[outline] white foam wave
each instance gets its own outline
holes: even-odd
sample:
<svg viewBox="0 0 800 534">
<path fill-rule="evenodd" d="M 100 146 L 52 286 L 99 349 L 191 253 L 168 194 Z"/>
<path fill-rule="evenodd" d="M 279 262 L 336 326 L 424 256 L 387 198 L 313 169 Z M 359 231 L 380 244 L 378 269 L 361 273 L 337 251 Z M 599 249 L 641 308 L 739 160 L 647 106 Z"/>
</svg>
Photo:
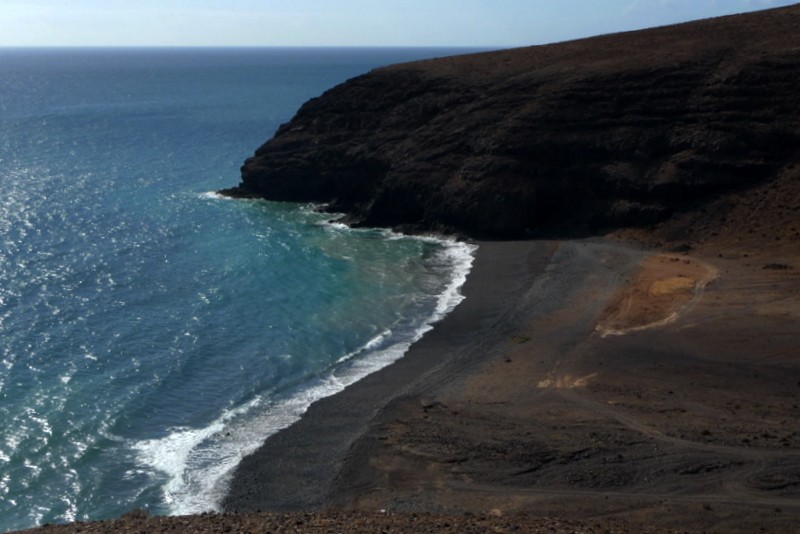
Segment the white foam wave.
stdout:
<svg viewBox="0 0 800 534">
<path fill-rule="evenodd" d="M 336 363 L 342 363 L 368 351 L 377 349 L 392 333 L 392 329 L 387 329 L 371 339 L 363 346 L 341 357 Z"/>
<path fill-rule="evenodd" d="M 477 246 L 456 241 L 429 237 L 413 238 L 435 241 L 444 245 L 435 258 L 436 262 L 450 267 L 450 278 L 431 313 L 409 337 L 392 342 L 393 331 L 388 329 L 373 337 L 365 345 L 341 358 L 327 375 L 296 391 L 289 397 L 276 402 L 269 402 L 261 398 L 256 398 L 244 406 L 227 411 L 204 428 L 177 428 L 165 437 L 141 441 L 132 444 L 139 461 L 147 468 L 164 474 L 168 479 L 164 487 L 164 501 L 172 514 L 179 515 L 218 510 L 227 490 L 227 485 L 234 470 L 243 457 L 253 452 L 271 435 L 296 422 L 313 402 L 335 394 L 368 375 L 389 365 L 404 355 L 413 343 L 417 341 L 448 313 L 454 309 L 464 298 L 460 291 L 471 268 Z"/>
<path fill-rule="evenodd" d="M 230 438 L 232 432 L 226 430 L 227 423 L 259 404 L 262 400 L 257 397 L 248 404 L 233 410 L 228 410 L 206 427 L 198 429 L 186 428 L 176 428 L 168 435 L 161 438 L 140 441 L 132 445 L 140 461 L 146 466 L 167 475 L 168 480 L 164 488 L 164 500 L 172 513 L 177 515 L 194 513 L 216 509 L 216 502 L 221 495 L 218 494 L 218 484 L 221 478 L 238 463 L 241 458 L 249 452 L 240 446 L 244 445 Z"/>
<path fill-rule="evenodd" d="M 203 192 L 199 194 L 200 198 L 206 199 L 217 200 L 227 200 L 233 198 L 221 194 L 216 191 L 206 191 L 208 192 Z"/>
<path fill-rule="evenodd" d="M 477 245 L 454 241 L 448 241 L 440 254 L 446 262 L 452 266 L 452 276 L 450 282 L 439 296 L 434 314 L 429 324 L 440 320 L 464 300 L 461 290 L 472 267 L 474 255 L 477 250 Z"/>
<path fill-rule="evenodd" d="M 336 230 L 350 230 L 349 226 L 343 223 L 338 222 L 334 220 L 330 221 L 326 221 L 323 223 L 326 228 L 328 228 Z"/>
</svg>

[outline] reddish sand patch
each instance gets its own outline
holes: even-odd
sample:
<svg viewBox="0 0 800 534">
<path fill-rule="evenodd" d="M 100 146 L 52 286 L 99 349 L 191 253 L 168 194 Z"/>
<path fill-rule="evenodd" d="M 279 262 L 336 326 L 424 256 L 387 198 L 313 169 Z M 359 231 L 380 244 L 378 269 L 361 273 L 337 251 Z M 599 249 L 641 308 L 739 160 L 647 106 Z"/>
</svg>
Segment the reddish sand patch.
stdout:
<svg viewBox="0 0 800 534">
<path fill-rule="evenodd" d="M 634 331 L 661 326 L 675 321 L 681 312 L 686 310 L 700 299 L 707 284 L 717 276 L 717 269 L 696 259 L 665 254 L 656 254 L 643 259 L 631 283 L 620 290 L 601 314 L 596 329 L 602 336 L 613 335 L 621 335 Z"/>
</svg>

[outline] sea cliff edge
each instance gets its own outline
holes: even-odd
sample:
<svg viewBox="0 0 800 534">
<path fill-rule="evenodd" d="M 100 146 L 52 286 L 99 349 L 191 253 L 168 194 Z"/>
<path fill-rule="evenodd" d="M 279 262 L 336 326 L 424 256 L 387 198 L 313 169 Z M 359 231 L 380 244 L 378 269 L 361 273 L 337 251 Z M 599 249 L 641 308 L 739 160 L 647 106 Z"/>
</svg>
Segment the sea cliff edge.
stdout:
<svg viewBox="0 0 800 534">
<path fill-rule="evenodd" d="M 592 235 L 620 227 L 653 225 L 679 213 L 698 209 L 727 192 L 746 189 L 775 179 L 798 161 L 800 138 L 800 8 L 792 7 L 549 45 L 430 60 L 380 68 L 339 85 L 308 102 L 243 164 L 241 183 L 222 194 L 291 201 L 327 203 L 329 210 L 344 213 L 352 225 L 391 227 L 408 231 L 436 231 L 480 238 L 506 238 Z"/>
</svg>

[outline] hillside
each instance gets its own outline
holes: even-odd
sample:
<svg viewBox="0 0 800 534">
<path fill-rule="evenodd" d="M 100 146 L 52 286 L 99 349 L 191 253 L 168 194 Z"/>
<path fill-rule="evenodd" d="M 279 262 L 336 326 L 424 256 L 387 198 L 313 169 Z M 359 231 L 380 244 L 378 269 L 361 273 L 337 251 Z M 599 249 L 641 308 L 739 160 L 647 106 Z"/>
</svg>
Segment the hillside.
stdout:
<svg viewBox="0 0 800 534">
<path fill-rule="evenodd" d="M 443 230 L 478 237 L 580 236 L 626 226 L 643 226 L 669 219 L 673 214 L 694 211 L 727 192 L 739 192 L 774 181 L 788 172 L 796 183 L 800 129 L 800 6 L 549 45 L 417 62 L 378 69 L 336 87 L 310 101 L 242 166 L 242 184 L 224 193 L 280 200 L 324 202 L 356 225 L 393 227 L 413 231 Z"/>
</svg>

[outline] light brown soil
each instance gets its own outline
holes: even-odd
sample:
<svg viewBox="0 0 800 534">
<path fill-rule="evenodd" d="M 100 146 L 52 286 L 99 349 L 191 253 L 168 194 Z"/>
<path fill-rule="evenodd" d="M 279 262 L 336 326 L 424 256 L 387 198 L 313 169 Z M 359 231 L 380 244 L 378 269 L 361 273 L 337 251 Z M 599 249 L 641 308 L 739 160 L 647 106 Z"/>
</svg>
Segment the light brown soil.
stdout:
<svg viewBox="0 0 800 534">
<path fill-rule="evenodd" d="M 717 275 L 717 270 L 708 264 L 691 258 L 668 254 L 655 254 L 644 259 L 641 263 L 631 282 L 614 296 L 611 302 L 600 315 L 596 329 L 602 336 L 613 335 L 622 335 L 638 330 L 663 326 L 678 319 L 681 313 L 685 312 L 702 298 L 705 288 Z"/>
</svg>

